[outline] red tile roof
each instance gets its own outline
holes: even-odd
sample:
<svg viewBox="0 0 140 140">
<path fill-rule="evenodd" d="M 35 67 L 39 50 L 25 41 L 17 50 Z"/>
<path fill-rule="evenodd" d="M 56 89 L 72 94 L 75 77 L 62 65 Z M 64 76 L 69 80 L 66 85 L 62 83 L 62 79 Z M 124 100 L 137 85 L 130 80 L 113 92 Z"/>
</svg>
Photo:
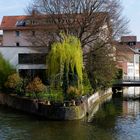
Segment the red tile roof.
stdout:
<svg viewBox="0 0 140 140">
<path fill-rule="evenodd" d="M 14 27 L 15 26 L 17 21 L 20 20 L 24 20 L 29 16 L 4 16 L 2 20 L 1 27 Z"/>
<path fill-rule="evenodd" d="M 43 28 L 44 30 L 44 27 L 48 29 L 52 29 L 56 28 L 56 25 L 51 22 L 46 24 L 50 25 L 48 26 L 44 26 L 44 18 L 48 18 L 51 16 L 47 15 L 24 15 L 22 16 L 4 16 L 1 23 L 0 29 L 3 30 L 8 30 L 23 29 L 28 29 L 35 28 L 37 27 L 42 29 Z M 17 21 L 22 20 L 27 20 L 30 19 L 35 19 L 35 20 L 37 19 L 38 21 L 42 20 L 43 22 L 41 24 L 39 23 L 33 26 L 31 26 L 31 24 L 27 26 L 16 26 Z M 65 20 L 68 16 L 69 19 L 70 17 L 71 16 L 76 19 L 82 20 L 82 17 L 86 15 L 82 14 L 75 14 L 71 15 L 71 13 L 69 16 L 65 14 L 55 14 L 57 15 L 53 14 L 55 15 L 51 15 L 57 18 L 62 19 L 64 16 Z M 103 12 L 101 12 L 97 14 L 96 12 L 95 16 L 99 16 L 102 18 L 97 18 L 97 22 L 103 20 L 107 17 L 107 14 Z M 63 27 L 66 24 L 64 23 L 62 24 L 60 23 Z M 75 25 L 77 25 L 76 23 Z"/>
<path fill-rule="evenodd" d="M 22 16 L 4 16 L 1 23 L 0 29 L 3 29 L 1 30 L 6 29 L 12 29 L 17 28 L 16 25 L 17 21 L 22 20 L 24 20 L 28 18 L 29 16 L 24 15 Z"/>
</svg>

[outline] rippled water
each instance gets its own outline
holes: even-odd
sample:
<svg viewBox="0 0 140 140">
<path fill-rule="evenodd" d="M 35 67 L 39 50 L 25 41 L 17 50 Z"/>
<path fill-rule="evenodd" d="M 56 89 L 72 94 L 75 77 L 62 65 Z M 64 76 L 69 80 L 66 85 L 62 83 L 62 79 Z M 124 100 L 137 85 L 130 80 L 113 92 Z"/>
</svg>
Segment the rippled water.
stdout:
<svg viewBox="0 0 140 140">
<path fill-rule="evenodd" d="M 138 101 L 122 101 L 122 100 L 118 98 L 119 99 L 113 99 L 101 105 L 97 105 L 94 109 L 92 115 L 87 118 L 82 119 L 84 120 L 76 121 L 50 121 L 40 120 L 34 116 L 30 116 L 14 110 L 0 106 L 0 140 L 140 140 L 140 102 Z"/>
</svg>

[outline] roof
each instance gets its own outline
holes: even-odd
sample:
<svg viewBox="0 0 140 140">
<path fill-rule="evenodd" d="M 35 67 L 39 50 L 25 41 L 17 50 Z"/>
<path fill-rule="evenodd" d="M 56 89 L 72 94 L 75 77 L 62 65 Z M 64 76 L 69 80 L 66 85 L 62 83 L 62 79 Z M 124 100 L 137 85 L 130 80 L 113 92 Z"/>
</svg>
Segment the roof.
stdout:
<svg viewBox="0 0 140 140">
<path fill-rule="evenodd" d="M 129 42 L 136 42 L 137 41 L 137 37 L 135 36 L 122 36 L 121 38 L 121 42 L 126 42 L 124 43 Z"/>
<path fill-rule="evenodd" d="M 134 52 L 135 51 L 128 46 L 129 45 L 122 44 L 118 42 L 115 43 L 116 49 L 116 55 L 117 61 L 121 61 L 125 62 L 125 61 L 129 62 L 133 60 Z"/>
<path fill-rule="evenodd" d="M 2 20 L 1 27 L 11 27 L 15 26 L 17 21 L 20 20 L 24 20 L 29 16 L 4 16 Z"/>
<path fill-rule="evenodd" d="M 33 21 L 32 19 L 37 19 L 39 22 L 40 18 L 42 19 L 45 17 L 43 16 L 35 16 L 35 18 L 33 16 L 29 15 L 22 15 L 20 16 L 4 16 L 1 23 L 0 30 L 14 30 L 23 29 L 21 30 L 26 29 L 33 29 L 35 28 L 36 30 L 36 27 L 41 28 L 43 28 L 41 25 L 32 23 Z M 50 27 L 51 29 L 51 26 Z"/>
<path fill-rule="evenodd" d="M 64 18 L 66 20 L 71 18 L 72 16 L 72 18 L 82 20 L 83 16 L 87 17 L 86 16 L 86 14 L 55 14 L 48 16 L 50 15 L 41 15 L 35 14 L 37 15 L 29 15 L 13 16 L 4 16 L 1 23 L 0 29 L 3 30 L 8 30 L 25 29 L 29 29 L 38 27 L 39 28 L 44 28 L 44 27 L 48 29 L 50 28 L 51 29 L 56 27 L 56 26 L 53 21 L 48 17 L 56 17 L 56 21 L 57 21 L 59 17 L 59 20 L 63 19 L 62 20 L 64 23 L 61 23 L 61 21 L 59 21 L 62 26 L 65 25 Z M 100 12 L 93 15 L 98 16 L 101 18 L 96 18 L 97 22 L 100 22 L 101 20 L 105 20 L 107 16 L 107 14 L 103 12 Z M 27 26 L 26 22 L 24 26 L 17 26 L 18 22 L 19 20 L 19 23 L 23 21 L 29 21 L 28 24 Z M 36 23 L 34 24 L 32 23 L 33 19 Z M 47 18 L 49 20 L 45 21 L 47 20 L 43 20 Z M 43 25 L 47 25 L 46 24 L 50 26 L 45 26 Z M 72 24 L 74 27 L 76 24 L 75 25 Z M 67 21 L 70 22 L 70 21 L 71 20 Z"/>
<path fill-rule="evenodd" d="M 17 28 L 16 25 L 17 21 L 24 20 L 28 18 L 29 16 L 24 15 L 22 16 L 4 16 L 1 23 L 0 29 L 3 29 L 1 30 L 6 29 L 10 29 Z"/>
<path fill-rule="evenodd" d="M 131 52 L 133 55 L 134 52 L 129 46 L 125 44 L 121 44 L 120 42 L 114 42 L 114 43 L 116 47 L 116 50 L 119 54 L 119 52 L 128 53 L 130 54 Z"/>
</svg>

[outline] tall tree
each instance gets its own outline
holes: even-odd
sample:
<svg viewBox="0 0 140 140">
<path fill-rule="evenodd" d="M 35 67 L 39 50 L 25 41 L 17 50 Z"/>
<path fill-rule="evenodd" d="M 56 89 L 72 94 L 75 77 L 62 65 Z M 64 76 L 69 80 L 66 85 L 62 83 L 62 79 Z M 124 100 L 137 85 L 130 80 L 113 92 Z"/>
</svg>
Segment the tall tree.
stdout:
<svg viewBox="0 0 140 140">
<path fill-rule="evenodd" d="M 82 47 L 87 46 L 93 46 L 93 43 L 100 38 L 104 40 L 104 43 L 110 43 L 114 38 L 118 38 L 118 37 L 126 32 L 128 20 L 121 15 L 122 8 L 121 5 L 120 0 L 66 0 L 33 0 L 32 4 L 28 7 L 28 11 L 33 15 L 34 19 L 39 21 L 39 23 L 46 25 L 46 30 L 45 28 L 39 33 L 38 31 L 38 34 L 33 41 L 33 42 L 38 41 L 38 43 L 42 43 L 48 45 L 53 40 L 57 38 L 53 37 L 52 35 L 53 30 L 55 32 L 55 37 L 58 32 L 59 33 L 62 29 L 65 33 L 71 34 L 76 36 L 80 39 Z M 38 18 L 42 16 L 44 18 Z M 48 26 L 52 26 L 49 29 Z M 51 29 L 50 31 L 48 30 Z"/>
<path fill-rule="evenodd" d="M 114 50 L 112 48 L 106 47 L 108 48 L 101 48 L 102 42 L 96 42 L 94 48 L 100 48 L 96 51 L 95 52 L 93 48 L 91 48 L 87 55 L 86 66 L 87 69 L 86 69 L 93 89 L 96 91 L 99 89 L 105 89 L 111 86 L 112 86 L 113 81 L 115 77 L 116 71 L 115 60 L 115 56 L 113 52 Z"/>
<path fill-rule="evenodd" d="M 52 45 L 52 48 L 49 54 L 48 59 L 48 66 L 50 79 L 53 80 L 59 76 L 60 80 L 56 82 L 60 83 L 62 80 L 63 88 L 63 92 L 66 93 L 68 88 L 71 86 L 77 87 L 77 88 L 81 87 L 82 83 L 83 71 L 82 73 L 83 67 L 83 59 L 81 45 L 80 40 L 73 36 L 66 36 L 65 34 L 61 34 L 62 40 L 61 42 L 57 42 Z M 53 83 L 54 85 L 54 80 Z"/>
<path fill-rule="evenodd" d="M 32 42 L 43 42 L 44 46 L 47 46 L 56 40 L 60 40 L 59 34 L 61 30 L 67 34 L 75 35 L 75 36 L 80 39 L 81 45 L 83 49 L 84 59 L 84 64 L 88 72 L 88 75 L 92 84 L 93 88 L 97 89 L 97 87 L 101 88 L 110 86 L 115 72 L 115 64 L 113 59 L 114 58 L 110 56 L 115 52 L 112 52 L 113 48 L 113 40 L 120 38 L 121 35 L 127 33 L 127 28 L 128 20 L 121 15 L 122 9 L 120 0 L 33 0 L 32 4 L 29 6 L 28 10 L 32 15 L 33 19 L 39 21 L 39 24 L 42 24 L 41 32 L 38 32 Z"/>
</svg>

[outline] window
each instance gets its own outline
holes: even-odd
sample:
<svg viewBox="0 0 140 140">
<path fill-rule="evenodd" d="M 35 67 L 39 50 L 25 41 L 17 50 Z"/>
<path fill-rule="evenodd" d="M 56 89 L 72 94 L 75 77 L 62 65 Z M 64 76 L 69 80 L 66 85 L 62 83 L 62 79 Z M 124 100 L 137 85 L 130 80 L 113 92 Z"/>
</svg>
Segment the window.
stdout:
<svg viewBox="0 0 140 140">
<path fill-rule="evenodd" d="M 19 62 L 19 64 L 46 64 L 46 54 L 42 53 L 35 53 L 31 54 L 19 54 L 18 60 Z"/>
<path fill-rule="evenodd" d="M 136 45 L 136 42 L 128 42 L 128 45 L 131 46 Z"/>
<path fill-rule="evenodd" d="M 18 42 L 16 42 L 16 46 L 20 46 L 20 43 Z"/>
<path fill-rule="evenodd" d="M 26 24 L 25 20 L 19 20 L 16 22 L 16 26 L 25 26 Z"/>
<path fill-rule="evenodd" d="M 129 74 L 133 74 L 133 72 L 134 72 L 132 68 L 128 68 L 128 72 Z"/>
<path fill-rule="evenodd" d="M 32 36 L 35 36 L 35 31 L 32 31 Z"/>
<path fill-rule="evenodd" d="M 16 35 L 17 37 L 20 36 L 20 31 L 16 31 Z"/>
<path fill-rule="evenodd" d="M 38 77 L 43 81 L 41 82 L 46 83 L 47 76 L 46 75 L 46 69 L 19 69 L 19 73 L 21 77 L 25 78 L 26 77 L 30 80 L 32 80 L 36 77 Z"/>
</svg>

